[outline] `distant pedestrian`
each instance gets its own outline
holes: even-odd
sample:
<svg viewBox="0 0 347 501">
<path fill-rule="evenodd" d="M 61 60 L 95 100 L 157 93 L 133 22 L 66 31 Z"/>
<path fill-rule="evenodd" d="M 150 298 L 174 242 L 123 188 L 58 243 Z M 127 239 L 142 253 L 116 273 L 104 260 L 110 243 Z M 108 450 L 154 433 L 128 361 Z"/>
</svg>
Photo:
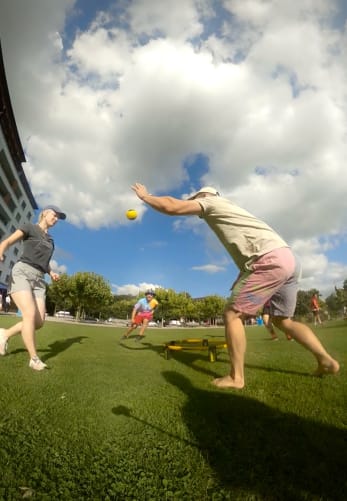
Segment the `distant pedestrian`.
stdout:
<svg viewBox="0 0 347 501">
<path fill-rule="evenodd" d="M 263 307 L 262 313 L 262 317 L 263 323 L 266 328 L 270 334 L 272 340 L 278 342 L 279 338 L 274 328 L 274 326 L 271 320 L 271 300 L 268 300 Z M 285 333 L 287 340 L 291 341 L 293 339 L 289 334 Z"/>
<path fill-rule="evenodd" d="M 128 329 L 121 339 L 127 339 L 131 332 L 139 326 L 141 326 L 138 336 L 136 337 L 136 341 L 142 340 L 145 336 L 145 331 L 148 326 L 149 321 L 153 320 L 153 315 L 155 310 L 158 306 L 158 302 L 155 298 L 155 292 L 152 290 L 147 290 L 145 293 L 145 297 L 139 300 L 135 305 L 132 311 L 130 327 Z"/>
<path fill-rule="evenodd" d="M 8 313 L 10 309 L 11 303 L 11 299 L 9 295 L 7 295 L 5 299 L 5 312 Z"/>
<path fill-rule="evenodd" d="M 131 187 L 139 198 L 155 210 L 170 216 L 181 216 L 196 215 L 206 222 L 222 243 L 241 272 L 232 287 L 232 294 L 224 313 L 226 338 L 230 359 L 230 373 L 212 381 L 217 388 L 233 388 L 240 389 L 245 386 L 244 363 L 246 348 L 246 339 L 243 321 L 244 316 L 254 316 L 271 297 L 272 311 L 272 320 L 275 326 L 293 338 L 311 352 L 317 361 L 316 376 L 327 374 L 336 374 L 339 370 L 339 364 L 325 349 L 320 341 L 308 326 L 292 319 L 295 310 L 300 266 L 288 244 L 269 225 L 229 200 L 220 196 L 216 188 L 208 186 L 202 188 L 187 200 L 183 200 L 170 196 L 157 196 L 150 194 L 144 185 L 136 183 Z"/>
<path fill-rule="evenodd" d="M 8 248 L 18 241 L 23 240 L 23 250 L 22 254 L 11 270 L 9 287 L 8 291 L 22 316 L 22 320 L 8 329 L 0 328 L 0 355 L 5 355 L 7 351 L 8 339 L 13 336 L 21 333 L 24 344 L 30 356 L 29 367 L 40 372 L 48 366 L 38 358 L 35 343 L 35 331 L 43 326 L 45 318 L 46 283 L 44 279 L 45 273 L 49 274 L 52 280 L 58 280 L 60 276 L 51 269 L 50 262 L 54 249 L 54 241 L 48 230 L 56 224 L 59 219 L 63 220 L 67 217 L 58 207 L 50 205 L 44 208 L 40 214 L 38 224 L 24 223 L 7 238 L 0 243 L 0 261 L 4 260 L 4 254 Z"/>
<path fill-rule="evenodd" d="M 322 321 L 320 315 L 320 308 L 318 299 L 318 295 L 316 293 L 314 294 L 313 294 L 310 301 L 311 309 L 313 316 L 314 325 L 316 326 L 322 324 Z"/>
</svg>

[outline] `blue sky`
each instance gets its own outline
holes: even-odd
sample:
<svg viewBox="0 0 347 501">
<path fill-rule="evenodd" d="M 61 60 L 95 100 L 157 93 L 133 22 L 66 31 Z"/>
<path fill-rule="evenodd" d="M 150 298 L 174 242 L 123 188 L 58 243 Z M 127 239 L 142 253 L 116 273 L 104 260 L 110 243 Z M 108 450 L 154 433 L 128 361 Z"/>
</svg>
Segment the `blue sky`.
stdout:
<svg viewBox="0 0 347 501">
<path fill-rule="evenodd" d="M 153 193 L 185 197 L 203 185 L 214 185 L 221 193 L 268 222 L 291 244 L 303 263 L 302 289 L 318 288 L 324 297 L 347 278 L 347 181 L 344 168 L 347 151 L 347 53 L 346 4 L 343 0 L 281 0 L 144 0 L 118 1 L 30 0 L 1 0 L 0 32 L 4 60 L 13 107 L 27 161 L 23 166 L 39 207 L 53 203 L 65 210 L 69 218 L 52 229 L 57 244 L 53 264 L 58 272 L 91 271 L 105 276 L 115 293 L 136 293 L 151 285 L 188 292 L 194 297 L 212 294 L 227 296 L 238 271 L 207 226 L 196 217 L 171 218 L 150 210 L 136 198 L 129 186 L 139 180 Z M 130 223 L 124 215 L 128 208 L 138 209 L 139 217 Z"/>
</svg>

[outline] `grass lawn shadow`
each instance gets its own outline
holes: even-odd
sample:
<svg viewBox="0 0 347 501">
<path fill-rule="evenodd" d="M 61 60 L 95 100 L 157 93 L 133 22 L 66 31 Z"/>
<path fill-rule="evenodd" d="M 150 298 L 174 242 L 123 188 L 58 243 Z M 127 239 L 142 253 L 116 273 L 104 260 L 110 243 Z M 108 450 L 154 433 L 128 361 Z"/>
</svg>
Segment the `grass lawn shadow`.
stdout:
<svg viewBox="0 0 347 501">
<path fill-rule="evenodd" d="M 274 409 L 254 399 L 243 396 L 234 391 L 202 390 L 195 387 L 188 378 L 172 371 L 165 371 L 163 375 L 165 380 L 185 394 L 187 398 L 182 410 L 182 416 L 193 437 L 193 442 L 197 441 L 201 452 L 205 459 L 210 465 L 223 488 L 235 494 L 235 499 L 241 499 L 243 493 L 254 493 L 254 499 L 278 500 L 283 499 L 304 500 L 311 499 L 344 500 L 347 487 L 344 472 L 347 462 L 346 431 Z"/>
<path fill-rule="evenodd" d="M 82 344 L 83 339 L 88 339 L 88 336 L 79 336 L 77 337 L 69 338 L 62 340 L 56 341 L 48 345 L 48 349 L 39 349 L 38 352 L 43 352 L 46 354 L 42 358 L 43 361 L 46 361 L 69 349 L 72 345 L 77 344 Z"/>
</svg>

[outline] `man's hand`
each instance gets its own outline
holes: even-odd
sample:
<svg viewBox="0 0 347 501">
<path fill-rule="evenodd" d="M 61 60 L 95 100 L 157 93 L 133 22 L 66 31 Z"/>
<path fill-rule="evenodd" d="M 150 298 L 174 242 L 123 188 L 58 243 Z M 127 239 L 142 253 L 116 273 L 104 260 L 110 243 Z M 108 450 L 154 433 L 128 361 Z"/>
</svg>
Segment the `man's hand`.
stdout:
<svg viewBox="0 0 347 501">
<path fill-rule="evenodd" d="M 131 187 L 133 191 L 135 191 L 136 194 L 142 201 L 146 196 L 151 195 L 148 192 L 147 188 L 143 185 L 139 183 L 136 183 Z"/>
</svg>

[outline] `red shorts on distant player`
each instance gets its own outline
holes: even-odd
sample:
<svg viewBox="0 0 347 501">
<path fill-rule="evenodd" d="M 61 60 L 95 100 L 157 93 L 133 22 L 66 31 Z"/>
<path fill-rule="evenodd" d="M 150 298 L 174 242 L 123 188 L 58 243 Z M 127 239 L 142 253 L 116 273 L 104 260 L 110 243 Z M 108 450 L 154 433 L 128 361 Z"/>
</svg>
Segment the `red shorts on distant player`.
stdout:
<svg viewBox="0 0 347 501">
<path fill-rule="evenodd" d="M 141 312 L 137 314 L 136 315 L 133 323 L 137 324 L 138 325 L 142 324 L 145 319 L 150 320 L 148 321 L 152 320 L 153 316 L 153 313 L 151 312 Z"/>
</svg>

